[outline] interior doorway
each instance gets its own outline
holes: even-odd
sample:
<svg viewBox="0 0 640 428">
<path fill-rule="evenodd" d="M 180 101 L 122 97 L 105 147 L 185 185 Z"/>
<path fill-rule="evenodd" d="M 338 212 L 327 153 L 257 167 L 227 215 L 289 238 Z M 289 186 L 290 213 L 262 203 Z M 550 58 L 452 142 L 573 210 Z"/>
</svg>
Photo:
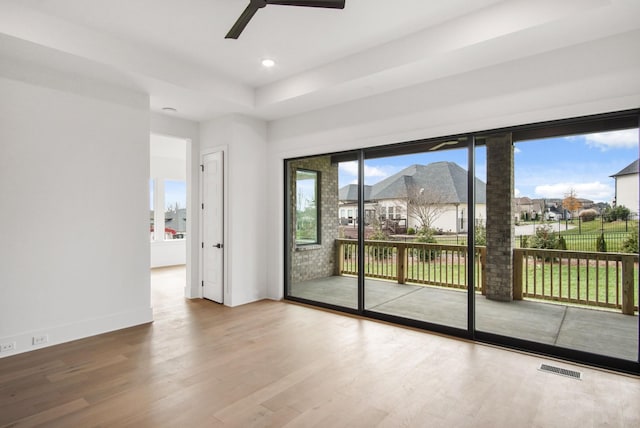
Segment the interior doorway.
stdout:
<svg viewBox="0 0 640 428">
<path fill-rule="evenodd" d="M 188 233 L 190 212 L 188 205 L 188 196 L 190 189 L 187 161 L 189 149 L 189 140 L 157 134 L 150 134 L 150 141 L 149 220 L 150 244 L 150 267 L 155 270 L 166 269 L 170 267 L 180 267 L 181 276 L 179 281 L 175 281 L 176 292 L 182 295 L 186 295 L 186 272 L 188 268 L 187 250 L 190 238 Z"/>
</svg>

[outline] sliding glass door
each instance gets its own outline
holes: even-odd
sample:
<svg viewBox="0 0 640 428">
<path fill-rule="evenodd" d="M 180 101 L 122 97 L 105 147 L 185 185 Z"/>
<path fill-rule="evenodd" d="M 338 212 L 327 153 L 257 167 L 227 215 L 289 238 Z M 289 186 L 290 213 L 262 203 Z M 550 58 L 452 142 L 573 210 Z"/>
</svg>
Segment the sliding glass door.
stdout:
<svg viewBox="0 0 640 428">
<path fill-rule="evenodd" d="M 364 281 L 365 311 L 467 331 L 467 270 L 469 259 L 467 250 L 468 214 L 468 153 L 465 140 L 454 139 L 416 146 L 414 152 L 390 156 L 373 152 L 367 155 L 364 164 L 365 200 Z M 480 181 L 477 185 L 481 187 L 485 184 Z"/>
<path fill-rule="evenodd" d="M 638 112 L 633 111 L 390 145 L 285 161 L 286 213 L 285 297 L 378 319 L 633 372 L 640 372 L 638 300 L 640 289 L 638 278 L 639 147 Z"/>
<path fill-rule="evenodd" d="M 489 234 L 502 237 L 503 242 L 487 243 L 488 258 L 487 292 L 476 299 L 476 326 L 479 331 L 534 343 L 541 349 L 557 348 L 566 353 L 576 351 L 631 361 L 638 361 L 638 222 L 638 128 L 513 142 L 509 140 L 488 139 L 489 194 L 509 192 L 513 194 L 510 216 L 496 206 L 500 201 L 490 201 L 487 229 Z M 502 245 L 508 250 L 509 262 L 495 263 L 503 258 Z"/>
<path fill-rule="evenodd" d="M 355 154 L 339 159 L 331 155 L 311 157 L 287 161 L 287 228 L 288 296 L 307 301 L 354 310 L 358 309 L 357 248 L 359 215 L 357 206 L 358 200 L 358 162 Z"/>
</svg>

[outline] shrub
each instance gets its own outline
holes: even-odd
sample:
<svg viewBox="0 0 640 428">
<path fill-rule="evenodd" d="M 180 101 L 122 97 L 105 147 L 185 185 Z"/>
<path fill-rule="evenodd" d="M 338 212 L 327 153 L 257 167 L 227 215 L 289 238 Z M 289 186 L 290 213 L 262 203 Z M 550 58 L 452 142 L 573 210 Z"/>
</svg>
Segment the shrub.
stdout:
<svg viewBox="0 0 640 428">
<path fill-rule="evenodd" d="M 638 244 L 638 227 L 634 226 L 626 240 L 624 241 L 622 246 L 621 251 L 627 253 L 639 253 Z"/>
<path fill-rule="evenodd" d="M 407 235 L 415 235 L 416 233 L 416 232 L 415 228 L 411 227 L 410 226 L 407 230 Z"/>
<path fill-rule="evenodd" d="M 378 260 L 382 260 L 387 259 L 392 257 L 393 252 L 393 248 L 385 245 L 374 245 L 370 247 L 369 254 Z"/>
<path fill-rule="evenodd" d="M 378 245 L 369 245 L 369 254 L 378 260 L 390 258 L 392 254 L 393 249 L 383 244 Z M 381 229 L 378 229 L 373 232 L 369 238 L 371 240 L 383 241 L 388 239 L 388 235 L 384 233 Z"/>
<path fill-rule="evenodd" d="M 567 250 L 567 246 L 565 238 L 562 236 L 560 236 L 557 242 L 557 244 L 556 249 L 561 250 Z"/>
<path fill-rule="evenodd" d="M 528 238 L 530 238 L 526 235 L 522 235 L 521 238 L 521 248 L 527 248 L 528 246 Z"/>
<path fill-rule="evenodd" d="M 531 238 L 530 247 L 540 249 L 557 249 L 557 238 L 554 232 L 552 227 L 547 225 L 542 225 L 544 226 L 537 227 L 535 235 Z"/>
<path fill-rule="evenodd" d="M 581 220 L 585 222 L 592 221 L 597 217 L 598 213 L 595 209 L 586 209 L 581 211 L 580 210 L 579 216 Z"/>
<path fill-rule="evenodd" d="M 417 257 L 421 261 L 425 261 L 432 260 L 439 255 L 439 251 L 435 249 L 429 248 L 419 248 L 414 250 L 414 257 Z M 434 237 L 434 231 L 430 229 L 422 228 L 413 242 L 433 243 L 438 243 Z"/>
<path fill-rule="evenodd" d="M 596 250 L 599 252 L 607 252 L 606 241 L 604 235 L 604 233 L 601 233 L 601 234 L 597 240 L 596 245 Z"/>
<path fill-rule="evenodd" d="M 475 241 L 475 245 L 481 246 L 485 246 L 486 244 L 486 227 L 483 225 L 476 225 L 475 229 L 475 233 L 474 237 Z"/>
<path fill-rule="evenodd" d="M 368 238 L 368 239 L 373 240 L 387 240 L 388 236 L 385 232 L 378 228 L 379 229 L 374 230 Z"/>
<path fill-rule="evenodd" d="M 605 211 L 604 217 L 607 222 L 612 222 L 618 220 L 628 220 L 630 214 L 630 210 L 624 206 L 621 205 L 614 208 L 610 208 Z"/>
</svg>

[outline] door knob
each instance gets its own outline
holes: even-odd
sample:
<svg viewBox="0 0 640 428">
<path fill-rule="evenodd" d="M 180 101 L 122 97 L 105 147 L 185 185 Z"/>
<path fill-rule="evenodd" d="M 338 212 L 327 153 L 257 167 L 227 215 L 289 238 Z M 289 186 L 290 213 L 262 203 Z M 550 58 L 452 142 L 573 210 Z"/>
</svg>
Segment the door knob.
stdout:
<svg viewBox="0 0 640 428">
<path fill-rule="evenodd" d="M 218 248 L 219 248 L 219 249 L 223 247 L 224 246 L 220 243 L 217 244 L 212 246 Z"/>
</svg>

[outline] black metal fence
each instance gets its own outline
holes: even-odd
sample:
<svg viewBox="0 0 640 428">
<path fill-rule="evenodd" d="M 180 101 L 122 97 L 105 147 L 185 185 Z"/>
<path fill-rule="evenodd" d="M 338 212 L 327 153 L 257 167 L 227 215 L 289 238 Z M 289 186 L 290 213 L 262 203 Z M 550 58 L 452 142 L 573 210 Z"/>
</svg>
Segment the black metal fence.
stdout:
<svg viewBox="0 0 640 428">
<path fill-rule="evenodd" d="M 601 216 L 596 217 L 594 220 L 586 221 L 579 217 L 570 220 L 566 219 L 551 220 L 545 221 L 531 221 L 524 223 L 528 225 L 533 225 L 533 228 L 540 227 L 546 225 L 557 225 L 557 230 L 563 231 L 564 230 L 572 229 L 576 230 L 578 234 L 587 233 L 592 234 L 595 228 L 606 233 L 609 232 L 628 232 L 632 231 L 633 225 L 637 223 L 639 216 L 632 212 L 625 220 L 621 220 L 609 223 Z"/>
<path fill-rule="evenodd" d="M 590 234 L 560 234 L 566 243 L 567 250 L 590 252 L 599 251 L 598 244 L 601 234 L 588 233 Z M 603 236 L 607 252 L 620 252 L 624 243 L 629 238 L 629 233 L 623 232 L 605 232 Z M 526 248 L 531 246 L 531 236 L 523 235 L 517 237 L 515 245 L 519 248 Z"/>
</svg>

